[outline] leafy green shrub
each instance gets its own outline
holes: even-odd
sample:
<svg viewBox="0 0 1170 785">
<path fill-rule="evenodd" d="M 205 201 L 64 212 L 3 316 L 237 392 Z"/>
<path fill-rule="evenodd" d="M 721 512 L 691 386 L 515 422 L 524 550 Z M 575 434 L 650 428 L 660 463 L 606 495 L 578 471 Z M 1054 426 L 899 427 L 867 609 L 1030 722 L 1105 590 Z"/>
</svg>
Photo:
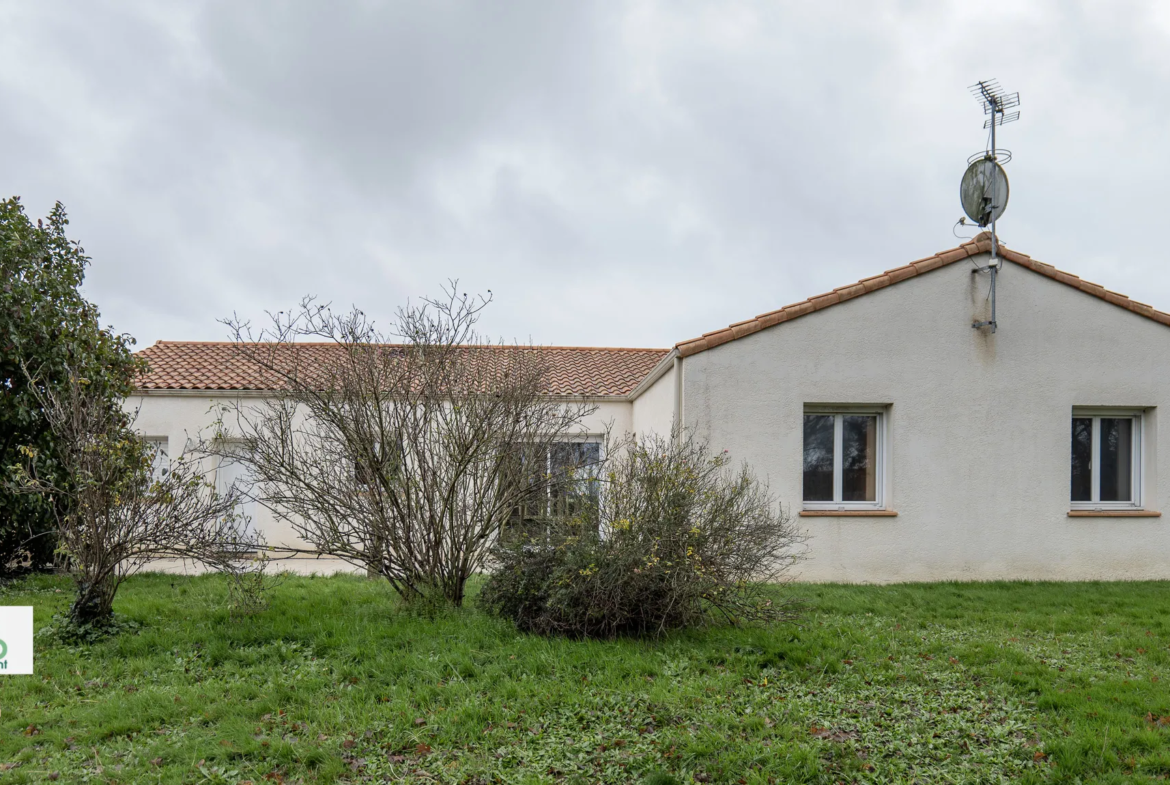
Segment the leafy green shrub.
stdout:
<svg viewBox="0 0 1170 785">
<path fill-rule="evenodd" d="M 803 537 L 790 518 L 746 465 L 732 470 L 724 453 L 713 454 L 706 443 L 686 432 L 670 438 L 656 436 L 630 437 L 607 447 L 604 463 L 589 482 L 598 490 L 570 516 L 547 519 L 542 530 L 502 536 L 495 552 L 495 570 L 479 596 L 483 608 L 513 620 L 523 631 L 597 637 L 652 634 L 698 625 L 717 617 L 733 623 L 778 621 L 793 618 L 798 605 L 778 598 L 773 584 L 782 582 L 798 557 Z"/>
<path fill-rule="evenodd" d="M 38 398 L 37 386 L 50 391 L 61 389 L 73 374 L 88 378 L 92 391 L 110 411 L 120 411 L 122 399 L 133 390 L 133 380 L 143 364 L 132 355 L 133 339 L 100 326 L 98 309 L 79 292 L 90 260 L 79 245 L 66 236 L 68 220 L 63 206 L 58 202 L 46 220 L 30 220 L 18 197 L 0 199 L 0 577 L 52 567 L 56 548 L 56 518 L 63 513 L 62 499 L 19 493 L 10 485 L 10 467 L 26 463 L 27 450 L 35 450 L 38 475 L 64 488 L 72 479 L 60 464 L 59 446 Z M 27 368 L 37 376 L 35 385 L 28 377 Z"/>
</svg>

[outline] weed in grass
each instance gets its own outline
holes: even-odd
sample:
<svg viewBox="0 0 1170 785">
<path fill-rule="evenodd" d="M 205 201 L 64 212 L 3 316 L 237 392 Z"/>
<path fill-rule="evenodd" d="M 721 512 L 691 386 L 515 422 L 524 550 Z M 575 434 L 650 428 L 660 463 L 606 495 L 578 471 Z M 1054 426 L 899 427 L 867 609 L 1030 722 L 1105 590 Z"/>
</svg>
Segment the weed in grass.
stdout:
<svg viewBox="0 0 1170 785">
<path fill-rule="evenodd" d="M 144 575 L 127 581 L 115 605 L 120 617 L 139 626 L 129 632 L 67 646 L 51 635 L 36 638 L 36 676 L 0 678 L 0 764 L 4 782 L 98 782 L 579 783 L 958 782 L 1153 782 L 1170 775 L 1169 596 L 1166 584 L 1007 584 L 864 587 L 802 586 L 810 611 L 801 628 L 743 629 L 720 627 L 669 635 L 658 641 L 576 641 L 519 635 L 509 624 L 469 609 L 432 616 L 404 611 L 384 584 L 355 577 L 289 578 L 270 594 L 271 606 L 241 622 L 225 604 L 229 589 L 224 578 Z M 37 628 L 44 631 L 69 604 L 68 584 L 56 578 L 35 577 L 0 588 L 0 604 L 34 604 Z"/>
<path fill-rule="evenodd" d="M 665 772 L 654 772 L 644 779 L 642 785 L 683 785 L 677 777 Z"/>
</svg>

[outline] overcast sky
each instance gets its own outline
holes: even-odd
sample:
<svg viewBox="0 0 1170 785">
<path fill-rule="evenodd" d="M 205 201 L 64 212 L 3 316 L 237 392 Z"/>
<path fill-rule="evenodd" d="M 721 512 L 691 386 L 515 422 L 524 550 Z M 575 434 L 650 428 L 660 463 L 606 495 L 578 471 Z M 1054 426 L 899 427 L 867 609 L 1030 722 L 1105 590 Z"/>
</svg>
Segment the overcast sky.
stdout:
<svg viewBox="0 0 1170 785">
<path fill-rule="evenodd" d="M 1012 191 L 999 236 L 1011 247 L 1165 310 L 1170 310 L 1170 248 L 1164 235 L 1170 200 L 1170 3 L 976 2 L 571 2 L 125 3 L 0 0 L 0 192 L 20 195 L 34 217 L 62 200 L 93 263 L 85 289 L 108 322 L 147 345 L 159 339 L 223 339 L 219 317 L 284 309 L 309 292 L 344 308 L 356 304 L 387 322 L 395 307 L 458 277 L 462 290 L 496 295 L 483 326 L 492 335 L 557 345 L 666 346 L 956 245 L 958 185 L 968 157 L 985 145 L 981 111 L 966 87 L 992 76 L 1022 96 L 1022 119 L 1002 130 Z"/>
</svg>

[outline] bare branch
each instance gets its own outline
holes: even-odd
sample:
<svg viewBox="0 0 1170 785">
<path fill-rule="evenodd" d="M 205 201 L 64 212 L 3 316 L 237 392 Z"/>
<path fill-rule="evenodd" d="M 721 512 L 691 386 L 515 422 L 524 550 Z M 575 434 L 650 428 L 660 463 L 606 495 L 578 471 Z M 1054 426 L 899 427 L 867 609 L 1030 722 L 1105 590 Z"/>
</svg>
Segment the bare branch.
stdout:
<svg viewBox="0 0 1170 785">
<path fill-rule="evenodd" d="M 238 320 L 227 321 L 240 356 L 257 367 L 274 394 L 264 399 L 239 399 L 221 409 L 216 436 L 204 442 L 207 451 L 234 454 L 251 468 L 258 502 L 286 522 L 312 547 L 382 576 L 408 601 L 436 593 L 461 605 L 468 577 L 480 570 L 499 531 L 529 492 L 524 474 L 513 470 L 517 450 L 544 447 L 575 435 L 592 406 L 549 397 L 546 356 L 536 348 L 484 342 L 475 326 L 491 298 L 460 295 L 453 280 L 443 296 L 401 308 L 389 333 L 381 333 L 358 308 L 340 315 L 306 297 L 294 312 L 269 314 L 271 324 L 259 331 Z"/>
<path fill-rule="evenodd" d="M 68 383 L 55 391 L 35 384 L 35 377 L 25 368 L 58 444 L 58 461 L 71 479 L 69 487 L 61 488 L 39 474 L 35 451 L 25 447 L 26 465 L 17 469 L 17 491 L 57 497 L 66 503 L 56 505 L 58 548 L 73 573 L 79 593 L 71 611 L 73 621 L 80 624 L 104 623 L 110 617 L 115 593 L 124 579 L 152 561 L 169 558 L 193 560 L 215 569 L 238 572 L 240 554 L 255 550 L 260 544 L 236 511 L 240 496 L 237 488 L 218 495 L 198 462 L 182 458 L 172 460 L 164 476 L 153 476 L 153 448 L 132 431 L 132 416 L 109 406 L 103 396 L 92 393 L 89 380 L 71 373 Z"/>
</svg>

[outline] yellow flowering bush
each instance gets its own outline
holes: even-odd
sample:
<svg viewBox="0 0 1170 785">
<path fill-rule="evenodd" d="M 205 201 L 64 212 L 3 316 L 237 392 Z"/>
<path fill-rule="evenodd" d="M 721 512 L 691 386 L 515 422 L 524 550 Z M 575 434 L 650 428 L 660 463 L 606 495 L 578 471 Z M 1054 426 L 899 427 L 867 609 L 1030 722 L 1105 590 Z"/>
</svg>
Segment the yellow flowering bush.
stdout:
<svg viewBox="0 0 1170 785">
<path fill-rule="evenodd" d="M 503 537 L 495 552 L 495 569 L 480 596 L 483 607 L 514 620 L 521 629 L 535 632 L 598 637 L 654 634 L 717 620 L 733 623 L 770 622 L 794 618 L 798 606 L 773 587 L 787 579 L 792 565 L 801 557 L 803 537 L 785 511 L 745 464 L 735 469 L 726 453 L 715 451 L 691 432 L 631 438 L 606 443 L 604 470 L 597 472 L 602 487 L 589 504 L 564 517 L 549 517 L 520 537 Z"/>
</svg>

